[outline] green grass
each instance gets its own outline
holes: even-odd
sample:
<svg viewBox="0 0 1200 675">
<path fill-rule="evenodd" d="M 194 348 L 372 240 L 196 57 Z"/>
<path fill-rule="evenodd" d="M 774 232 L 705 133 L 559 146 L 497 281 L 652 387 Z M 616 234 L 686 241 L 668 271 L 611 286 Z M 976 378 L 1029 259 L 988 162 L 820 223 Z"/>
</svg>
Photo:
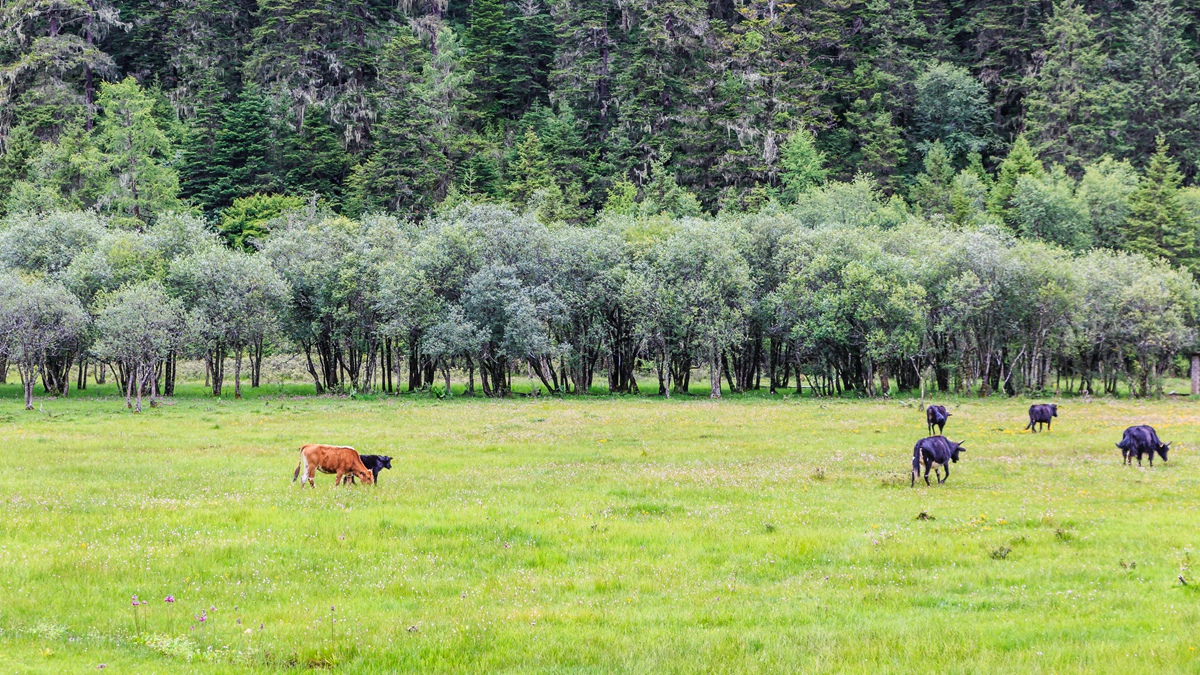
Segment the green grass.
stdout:
<svg viewBox="0 0 1200 675">
<path fill-rule="evenodd" d="M 966 440 L 967 452 L 944 486 L 909 488 L 910 449 L 926 428 L 914 402 L 751 398 L 743 400 L 620 398 L 437 401 L 429 397 L 305 398 L 268 388 L 242 401 L 213 401 L 189 385 L 176 400 L 138 416 L 126 411 L 110 386 L 22 410 L 16 385 L 0 388 L 0 426 L 7 441 L 0 474 L 0 666 L 5 673 L 134 672 L 257 672 L 324 667 L 340 672 L 682 673 L 687 672 L 1200 672 L 1200 408 L 1194 400 L 1066 400 L 1051 433 L 1022 433 L 1028 400 L 951 401 L 950 438 Z M 396 458 L 377 487 L 333 488 L 331 476 L 318 475 L 317 490 L 298 489 L 291 480 L 301 442 L 344 443 Z M 1115 443 L 1129 423 L 1152 423 L 1173 446 L 1171 462 L 1141 469 L 1122 467 Z M 130 596 L 152 601 L 135 620 Z"/>
</svg>

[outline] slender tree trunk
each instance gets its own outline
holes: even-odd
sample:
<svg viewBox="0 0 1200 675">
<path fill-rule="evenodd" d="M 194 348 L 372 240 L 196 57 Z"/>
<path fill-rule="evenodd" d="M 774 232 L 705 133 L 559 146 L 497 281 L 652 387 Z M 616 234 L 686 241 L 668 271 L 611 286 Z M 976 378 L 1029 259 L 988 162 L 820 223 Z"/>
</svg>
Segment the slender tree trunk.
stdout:
<svg viewBox="0 0 1200 675">
<path fill-rule="evenodd" d="M 37 369 L 36 365 L 28 364 L 21 364 L 18 366 L 24 387 L 24 394 L 26 410 L 33 410 L 33 392 L 34 384 L 37 378 Z"/>
<path fill-rule="evenodd" d="M 145 372 L 145 368 L 143 364 L 138 364 L 134 370 L 137 378 L 135 411 L 138 413 L 142 413 L 142 400 L 144 384 L 146 375 Z"/>
<path fill-rule="evenodd" d="M 711 346 L 710 369 L 710 398 L 722 398 L 720 379 L 721 375 L 720 364 L 720 352 L 714 340 Z"/>
<path fill-rule="evenodd" d="M 134 382 L 134 374 L 131 368 L 125 375 L 126 380 L 125 383 L 125 397 L 127 408 L 132 408 L 132 404 L 131 400 L 133 393 L 132 391 Z"/>
<path fill-rule="evenodd" d="M 235 348 L 235 399 L 241 399 L 240 377 L 243 353 L 243 348 L 239 346 Z"/>
</svg>

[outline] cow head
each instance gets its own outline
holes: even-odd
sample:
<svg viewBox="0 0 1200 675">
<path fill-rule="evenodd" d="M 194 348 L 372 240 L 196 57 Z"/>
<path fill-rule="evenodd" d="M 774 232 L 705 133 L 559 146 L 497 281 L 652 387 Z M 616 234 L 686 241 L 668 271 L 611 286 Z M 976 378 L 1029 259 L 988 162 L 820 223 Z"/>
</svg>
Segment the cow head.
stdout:
<svg viewBox="0 0 1200 675">
<path fill-rule="evenodd" d="M 1055 404 L 1049 404 L 1048 408 L 1049 407 L 1051 411 L 1051 413 L 1053 417 L 1057 417 L 1057 405 Z"/>
<path fill-rule="evenodd" d="M 1169 449 L 1170 443 L 1160 443 L 1157 449 L 1158 454 L 1164 462 L 1168 462 L 1167 454 Z"/>
<path fill-rule="evenodd" d="M 363 471 L 359 471 L 355 470 L 353 473 L 366 485 L 370 485 L 374 484 L 374 477 L 373 473 L 369 470 Z"/>
<path fill-rule="evenodd" d="M 390 469 L 392 468 L 391 463 L 392 458 L 389 456 L 381 456 L 380 460 L 382 468 Z"/>
<path fill-rule="evenodd" d="M 956 463 L 959 461 L 959 453 L 967 450 L 962 446 L 962 442 L 957 443 L 951 442 L 952 448 L 950 455 L 953 462 Z"/>
</svg>

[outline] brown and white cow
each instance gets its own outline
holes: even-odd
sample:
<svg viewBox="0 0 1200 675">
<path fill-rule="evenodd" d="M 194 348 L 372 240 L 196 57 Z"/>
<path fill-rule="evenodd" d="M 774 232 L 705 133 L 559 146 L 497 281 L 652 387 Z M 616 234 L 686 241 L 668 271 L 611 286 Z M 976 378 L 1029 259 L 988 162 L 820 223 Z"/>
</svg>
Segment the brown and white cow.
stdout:
<svg viewBox="0 0 1200 675">
<path fill-rule="evenodd" d="M 300 447 L 300 459 L 293 478 L 294 483 L 303 471 L 304 478 L 300 486 L 307 482 L 310 486 L 315 487 L 314 477 L 316 471 L 328 474 L 336 474 L 335 485 L 341 484 L 346 477 L 354 476 L 369 485 L 374 483 L 373 473 L 365 467 L 355 449 L 351 447 L 319 444 L 309 444 Z"/>
</svg>

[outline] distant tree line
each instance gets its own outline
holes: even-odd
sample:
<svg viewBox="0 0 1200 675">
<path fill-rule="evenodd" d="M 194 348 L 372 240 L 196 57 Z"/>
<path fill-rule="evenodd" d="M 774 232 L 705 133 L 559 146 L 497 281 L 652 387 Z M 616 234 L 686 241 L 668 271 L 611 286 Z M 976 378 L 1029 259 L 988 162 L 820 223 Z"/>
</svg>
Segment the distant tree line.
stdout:
<svg viewBox="0 0 1200 675">
<path fill-rule="evenodd" d="M 197 215 L 165 212 L 144 228 L 128 229 L 126 219 L 78 211 L 13 214 L 0 223 L 0 345 L 5 363 L 17 366 L 31 407 L 35 382 L 56 395 L 114 376 L 132 407 L 173 391 L 178 360 L 203 358 L 213 395 L 220 395 L 232 371 L 234 395 L 259 384 L 264 352 L 301 353 L 317 392 L 418 390 L 435 386 L 449 393 L 453 373 L 470 395 L 510 396 L 513 377 L 528 375 L 549 393 L 586 394 L 594 390 L 670 395 L 688 392 L 695 373 L 705 374 L 714 397 L 725 391 L 875 396 L 925 388 L 975 395 L 1062 391 L 1101 395 L 1125 389 L 1150 396 L 1195 342 L 1200 318 L 1200 289 L 1189 271 L 1143 254 L 1099 248 L 1078 252 L 1052 242 L 1020 237 L 977 204 L 962 227 L 949 216 L 919 216 L 862 178 L 806 188 L 786 208 L 775 204 L 754 213 L 701 217 L 673 212 L 693 208 L 696 199 L 667 179 L 658 188 L 661 201 L 616 195 L 592 226 L 542 221 L 536 211 L 489 203 L 449 203 L 421 221 L 376 214 L 350 220 L 313 201 L 270 220 L 250 250 L 230 246 Z"/>
<path fill-rule="evenodd" d="M 9 0 L 0 7 L 0 209 L 99 208 L 110 216 L 150 221 L 161 211 L 189 204 L 236 239 L 263 202 L 235 203 L 255 195 L 322 196 L 330 209 L 352 218 L 383 212 L 421 219 L 449 197 L 538 206 L 546 219 L 592 223 L 615 188 L 644 196 L 662 170 L 696 198 L 701 212 L 752 211 L 789 196 L 788 174 L 805 158 L 804 137 L 825 157 L 827 178 L 844 181 L 866 173 L 884 192 L 929 209 L 952 210 L 946 185 L 960 170 L 994 176 L 1024 132 L 1023 155 L 1046 166 L 1028 177 L 1018 202 L 1002 191 L 999 206 L 1021 205 L 1024 219 L 1072 216 L 1067 193 L 1092 170 L 1102 172 L 1086 188 L 1119 190 L 1111 199 L 1127 198 L 1134 171 L 1148 171 L 1160 148 L 1179 166 L 1178 181 L 1193 183 L 1200 163 L 1200 10 L 1192 0 L 987 0 L 811 1 L 785 4 L 767 0 L 460 0 L 438 1 L 162 0 L 158 2 Z M 1077 235 L 1069 221 L 1049 234 L 1062 239 Z M 979 187 L 967 182 L 961 201 Z"/>
</svg>

